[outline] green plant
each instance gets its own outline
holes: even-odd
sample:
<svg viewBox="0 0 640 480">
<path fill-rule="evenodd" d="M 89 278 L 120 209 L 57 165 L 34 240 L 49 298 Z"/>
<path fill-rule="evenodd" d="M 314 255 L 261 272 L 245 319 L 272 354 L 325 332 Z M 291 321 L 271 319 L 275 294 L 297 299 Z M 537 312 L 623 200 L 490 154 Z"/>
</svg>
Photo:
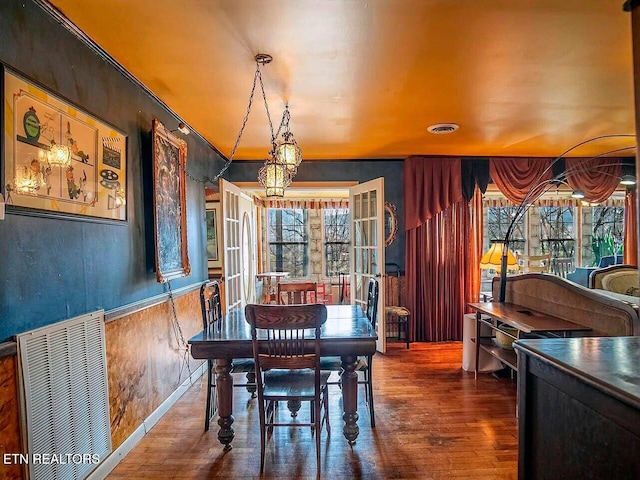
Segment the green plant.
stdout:
<svg viewBox="0 0 640 480">
<path fill-rule="evenodd" d="M 596 235 L 592 236 L 592 248 L 595 259 L 594 264 L 595 266 L 599 265 L 601 258 L 605 256 L 620 255 L 623 250 L 623 243 L 617 244 L 615 239 L 610 230 L 603 235 L 604 236 Z"/>
</svg>

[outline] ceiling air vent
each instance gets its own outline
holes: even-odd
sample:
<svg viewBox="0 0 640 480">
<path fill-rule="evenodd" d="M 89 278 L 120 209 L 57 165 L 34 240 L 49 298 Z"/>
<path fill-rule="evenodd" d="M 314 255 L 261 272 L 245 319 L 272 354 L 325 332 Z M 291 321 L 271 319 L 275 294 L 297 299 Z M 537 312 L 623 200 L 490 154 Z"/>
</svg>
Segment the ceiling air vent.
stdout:
<svg viewBox="0 0 640 480">
<path fill-rule="evenodd" d="M 438 123 L 427 127 L 427 132 L 434 134 L 447 134 L 452 133 L 459 129 L 459 125 L 454 123 Z"/>
</svg>

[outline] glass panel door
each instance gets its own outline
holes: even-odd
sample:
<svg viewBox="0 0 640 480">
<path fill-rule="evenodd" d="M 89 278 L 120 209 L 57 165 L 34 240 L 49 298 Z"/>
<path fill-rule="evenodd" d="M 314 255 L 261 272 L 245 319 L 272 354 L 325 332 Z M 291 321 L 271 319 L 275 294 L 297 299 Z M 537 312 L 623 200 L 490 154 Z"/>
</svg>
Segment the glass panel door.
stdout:
<svg viewBox="0 0 640 480">
<path fill-rule="evenodd" d="M 384 178 L 379 178 L 350 188 L 350 206 L 352 235 L 351 288 L 351 302 L 360 305 L 365 311 L 367 299 L 367 287 L 370 278 L 376 278 L 379 285 L 379 292 L 376 328 L 378 335 L 377 350 L 384 354 L 386 347 L 386 333 L 384 307 L 384 273 L 385 255 L 384 228 Z"/>
</svg>

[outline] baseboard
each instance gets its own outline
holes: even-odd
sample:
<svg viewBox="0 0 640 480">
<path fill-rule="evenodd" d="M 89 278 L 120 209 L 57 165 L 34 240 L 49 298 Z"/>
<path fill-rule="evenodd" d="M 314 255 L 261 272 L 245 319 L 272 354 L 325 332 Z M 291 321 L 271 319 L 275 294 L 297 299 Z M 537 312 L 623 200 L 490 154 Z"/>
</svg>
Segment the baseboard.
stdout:
<svg viewBox="0 0 640 480">
<path fill-rule="evenodd" d="M 150 414 L 138 428 L 115 450 L 105 459 L 99 465 L 87 478 L 89 480 L 103 480 L 120 462 L 140 441 L 162 417 L 196 381 L 199 377 L 203 375 L 207 367 L 207 362 L 204 362 L 155 410 Z"/>
</svg>

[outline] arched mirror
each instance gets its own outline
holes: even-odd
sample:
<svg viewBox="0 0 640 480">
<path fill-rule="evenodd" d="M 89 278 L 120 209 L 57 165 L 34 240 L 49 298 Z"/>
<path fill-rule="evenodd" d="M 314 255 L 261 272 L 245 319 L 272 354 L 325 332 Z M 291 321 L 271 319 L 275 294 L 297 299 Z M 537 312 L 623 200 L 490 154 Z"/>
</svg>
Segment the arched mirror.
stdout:
<svg viewBox="0 0 640 480">
<path fill-rule="evenodd" d="M 388 202 L 385 202 L 385 215 L 384 219 L 385 235 L 385 246 L 389 246 L 395 239 L 397 234 L 397 220 L 396 209 L 394 205 Z"/>
<path fill-rule="evenodd" d="M 242 243 L 242 260 L 243 264 L 242 275 L 243 286 L 246 302 L 253 302 L 252 292 L 253 264 L 252 266 L 253 249 L 251 237 L 251 223 L 249 215 L 246 211 L 243 216 L 242 227 L 242 235 L 241 239 Z"/>
</svg>

